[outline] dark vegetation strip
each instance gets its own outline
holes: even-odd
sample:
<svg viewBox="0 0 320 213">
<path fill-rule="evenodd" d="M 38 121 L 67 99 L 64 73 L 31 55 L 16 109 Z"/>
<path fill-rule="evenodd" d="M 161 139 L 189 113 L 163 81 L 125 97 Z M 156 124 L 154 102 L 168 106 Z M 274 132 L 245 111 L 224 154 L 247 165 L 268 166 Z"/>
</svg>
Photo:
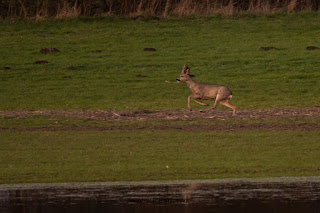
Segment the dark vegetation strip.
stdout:
<svg viewBox="0 0 320 213">
<path fill-rule="evenodd" d="M 107 14 L 110 15 L 129 15 L 135 17 L 149 17 L 153 16 L 158 17 L 176 16 L 205 15 L 217 14 L 228 15 L 233 15 L 242 12 L 246 12 L 255 14 L 260 13 L 288 12 L 311 11 L 319 11 L 320 7 L 320 2 L 317 0 L 306 0 L 302 1 L 292 0 L 241 0 L 237 1 L 233 0 L 204 0 L 200 1 L 196 0 L 115 0 L 97 0 L 93 1 L 87 0 L 63 0 L 59 1 L 51 0 L 44 1 L 24 0 L 9 0 L 7 1 L 0 1 L 0 10 L 2 18 L 21 18 L 34 17 L 39 20 L 48 17 L 63 18 L 83 16 L 94 16 Z"/>
<path fill-rule="evenodd" d="M 169 131 L 171 130 L 176 131 L 224 131 L 228 132 L 231 131 L 254 130 L 297 130 L 316 131 L 320 131 L 320 123 L 310 123 L 288 124 L 272 124 L 260 123 L 258 124 L 240 124 L 236 125 L 232 124 L 220 125 L 184 125 L 166 126 L 162 125 L 140 126 L 111 126 L 107 127 L 95 126 L 74 126 L 52 127 L 1 127 L 0 130 L 3 131 L 57 131 L 111 131 L 118 130 L 125 131 L 148 130 L 153 130 L 162 131 L 160 130 Z"/>
</svg>

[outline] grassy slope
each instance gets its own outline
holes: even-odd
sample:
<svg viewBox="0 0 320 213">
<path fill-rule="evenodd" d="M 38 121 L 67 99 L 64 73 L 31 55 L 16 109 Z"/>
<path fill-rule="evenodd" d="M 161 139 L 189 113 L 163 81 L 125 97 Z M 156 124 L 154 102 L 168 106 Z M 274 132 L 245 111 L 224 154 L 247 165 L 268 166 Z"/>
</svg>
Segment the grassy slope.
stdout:
<svg viewBox="0 0 320 213">
<path fill-rule="evenodd" d="M 114 109 L 122 110 L 147 109 L 186 109 L 186 98 L 190 93 L 185 85 L 176 84 L 174 79 L 179 75 L 182 65 L 187 62 L 197 81 L 226 84 L 234 91 L 233 103 L 241 109 L 260 108 L 273 108 L 319 106 L 320 74 L 319 50 L 307 51 L 305 47 L 311 45 L 320 46 L 320 16 L 313 14 L 298 14 L 285 16 L 230 18 L 202 18 L 182 20 L 171 19 L 159 21 L 128 20 L 115 18 L 33 22 L 0 23 L 0 110 L 25 109 Z M 277 132 L 273 131 L 211 132 L 158 131 L 54 132 L 37 131 L 33 132 L 1 131 L 0 154 L 0 183 L 138 180 L 212 178 L 319 175 L 319 132 L 307 132 L 293 131 Z M 110 123 L 48 118 L 42 116 L 26 119 L 2 118 L 0 127 L 36 126 L 64 125 L 155 125 L 151 122 L 133 123 Z M 57 47 L 62 53 L 42 55 L 39 50 L 45 47 Z M 266 52 L 258 50 L 262 46 L 276 46 L 279 50 Z M 155 47 L 158 52 L 142 52 L 144 47 Z M 37 60 L 48 60 L 48 64 L 40 65 L 32 64 Z M 271 122 L 307 122 L 301 120 L 289 121 L 279 119 Z M 3 66 L 11 66 L 12 70 L 2 70 Z M 136 78 L 138 74 L 149 76 L 144 78 Z M 308 122 L 319 122 L 316 117 Z M 183 121 L 178 125 L 189 125 Z M 205 124 L 211 121 L 198 121 Z M 103 50 L 95 54 L 94 50 Z M 175 125 L 174 121 L 167 125 Z"/>
<path fill-rule="evenodd" d="M 72 108 L 107 109 L 180 109 L 186 107 L 186 97 L 190 93 L 186 86 L 175 84 L 175 78 L 179 75 L 182 65 L 186 62 L 191 68 L 191 72 L 196 75 L 195 80 L 209 83 L 226 84 L 233 90 L 234 96 L 233 102 L 239 109 L 301 107 L 318 105 L 320 98 L 320 86 L 319 61 L 319 51 L 308 51 L 304 49 L 309 45 L 320 46 L 320 16 L 313 14 L 298 14 L 298 15 L 233 18 L 202 18 L 182 20 L 171 19 L 158 21 L 129 20 L 113 18 L 34 22 L 0 23 L 0 77 L 1 81 L 0 96 L 0 109 L 68 109 Z M 57 47 L 62 53 L 42 55 L 39 50 L 45 47 Z M 280 50 L 266 52 L 258 50 L 262 46 L 275 46 Z M 154 47 L 158 52 L 142 52 L 144 47 Z M 46 60 L 50 63 L 41 65 L 33 64 L 37 60 Z M 3 70 L 3 66 L 11 66 L 12 70 Z M 137 78 L 138 74 L 149 76 L 144 78 Z M 102 50 L 102 53 L 94 53 L 95 50 Z"/>
</svg>

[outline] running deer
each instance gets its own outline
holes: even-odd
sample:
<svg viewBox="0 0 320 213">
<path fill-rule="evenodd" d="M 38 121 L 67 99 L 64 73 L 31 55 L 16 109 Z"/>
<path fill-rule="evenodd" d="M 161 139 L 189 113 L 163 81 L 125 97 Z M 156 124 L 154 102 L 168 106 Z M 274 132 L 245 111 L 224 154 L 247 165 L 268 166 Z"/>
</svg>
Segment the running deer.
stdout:
<svg viewBox="0 0 320 213">
<path fill-rule="evenodd" d="M 180 77 L 176 79 L 178 83 L 181 82 L 186 83 L 192 92 L 192 93 L 193 94 L 188 97 L 188 102 L 187 106 L 190 111 L 191 111 L 190 103 L 191 99 L 194 99 L 194 102 L 201 105 L 205 106 L 209 105 L 198 101 L 199 100 L 215 100 L 214 106 L 205 110 L 205 111 L 209 110 L 214 109 L 218 106 L 219 103 L 223 105 L 232 109 L 233 111 L 233 116 L 235 115 L 236 111 L 236 106 L 231 105 L 229 102 L 232 97 L 232 93 L 230 89 L 225 86 L 221 85 L 216 85 L 199 83 L 195 82 L 192 78 L 193 77 L 190 73 L 190 68 L 185 65 L 184 65 L 181 72 Z"/>
</svg>

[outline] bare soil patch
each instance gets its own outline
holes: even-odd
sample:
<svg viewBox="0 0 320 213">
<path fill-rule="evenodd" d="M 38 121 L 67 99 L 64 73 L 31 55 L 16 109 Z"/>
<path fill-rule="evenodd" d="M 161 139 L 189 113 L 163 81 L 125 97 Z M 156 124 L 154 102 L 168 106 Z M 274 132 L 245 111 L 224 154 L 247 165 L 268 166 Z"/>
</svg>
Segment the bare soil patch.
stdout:
<svg viewBox="0 0 320 213">
<path fill-rule="evenodd" d="M 56 48 L 43 48 L 39 51 L 43 54 L 52 53 L 60 53 L 60 51 Z"/>
<path fill-rule="evenodd" d="M 203 113 L 198 111 L 178 110 L 148 110 L 126 111 L 98 110 L 44 110 L 30 111 L 26 110 L 4 111 L 0 111 L 0 117 L 8 117 L 20 119 L 23 118 L 27 119 L 36 116 L 64 117 L 74 119 L 100 121 L 146 121 L 150 120 L 157 121 L 176 121 L 181 120 L 190 121 L 198 119 L 223 120 L 249 120 L 253 119 L 262 121 L 254 124 L 243 122 L 236 124 L 225 123 L 209 125 L 175 125 L 163 126 L 165 125 L 139 126 L 126 125 L 120 126 L 68 126 L 32 127 L 26 127 L 0 128 L 0 130 L 8 130 L 45 131 L 97 131 L 120 130 L 173 130 L 196 131 L 226 131 L 249 130 L 320 130 L 320 123 L 268 123 L 263 121 L 263 119 L 270 118 L 282 118 L 286 119 L 297 118 L 320 118 L 320 107 L 313 107 L 315 108 L 301 109 L 279 109 L 257 110 L 242 110 L 238 111 L 236 116 L 232 116 L 232 111 L 223 111 L 219 110 Z"/>
<path fill-rule="evenodd" d="M 313 50 L 320 49 L 319 47 L 313 46 L 309 46 L 305 48 L 308 50 Z"/>
<path fill-rule="evenodd" d="M 45 64 L 49 62 L 44 60 L 40 60 L 35 62 L 33 63 L 35 64 Z"/>
<path fill-rule="evenodd" d="M 88 120 L 121 121 L 129 121 L 152 120 L 180 120 L 203 119 L 231 119 L 274 118 L 320 118 L 320 107 L 313 107 L 315 108 L 299 109 L 278 109 L 256 110 L 238 110 L 236 116 L 232 116 L 232 111 L 222 110 L 217 110 L 208 112 L 204 112 L 183 110 L 146 110 L 126 111 L 104 110 L 38 110 L 34 111 L 26 110 L 0 111 L 0 117 L 26 118 L 39 115 L 46 116 L 55 116 L 53 117 L 64 116 L 79 119 Z"/>
<path fill-rule="evenodd" d="M 320 124 L 311 123 L 304 123 L 300 124 L 243 124 L 233 125 L 229 124 L 209 125 L 181 125 L 167 126 L 159 125 L 153 126 L 155 125 L 149 126 L 109 126 L 105 127 L 97 126 L 70 126 L 56 127 L 52 126 L 48 127 L 49 126 L 43 127 L 20 127 L 4 128 L 0 127 L 0 131 L 3 130 L 29 131 L 103 131 L 120 130 L 124 131 L 145 130 L 154 130 L 152 131 L 161 130 L 186 131 L 221 131 L 228 132 L 232 131 L 251 130 L 274 130 L 278 131 L 285 130 L 300 130 L 311 131 L 320 130 Z"/>
<path fill-rule="evenodd" d="M 260 47 L 260 50 L 268 51 L 271 50 L 278 50 L 278 48 L 274 47 Z"/>
</svg>

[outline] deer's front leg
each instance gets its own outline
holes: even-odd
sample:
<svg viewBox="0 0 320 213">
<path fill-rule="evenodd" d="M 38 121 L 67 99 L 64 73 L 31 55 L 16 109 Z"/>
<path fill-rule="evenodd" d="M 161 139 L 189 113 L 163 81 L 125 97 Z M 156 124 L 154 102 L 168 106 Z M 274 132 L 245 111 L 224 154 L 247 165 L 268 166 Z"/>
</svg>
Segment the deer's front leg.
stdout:
<svg viewBox="0 0 320 213">
<path fill-rule="evenodd" d="M 201 96 L 197 94 L 193 94 L 188 97 L 188 102 L 187 106 L 190 111 L 192 111 L 191 106 L 190 108 L 190 103 L 191 99 L 200 99 L 201 97 Z"/>
</svg>

